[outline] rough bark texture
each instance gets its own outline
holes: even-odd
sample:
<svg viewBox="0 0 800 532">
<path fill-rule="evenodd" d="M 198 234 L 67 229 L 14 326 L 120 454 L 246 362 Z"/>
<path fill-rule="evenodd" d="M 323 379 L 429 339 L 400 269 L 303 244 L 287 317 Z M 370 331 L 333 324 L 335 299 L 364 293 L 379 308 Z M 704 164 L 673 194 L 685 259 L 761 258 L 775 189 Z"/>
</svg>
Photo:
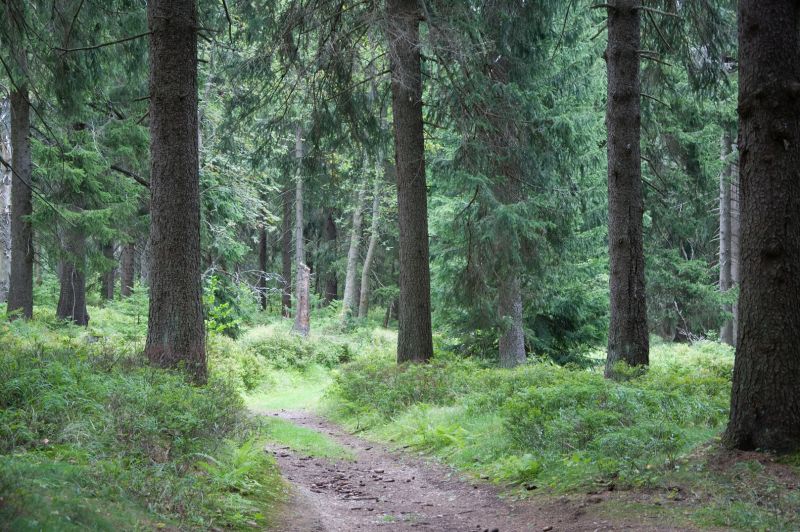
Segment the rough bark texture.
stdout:
<svg viewBox="0 0 800 532">
<path fill-rule="evenodd" d="M 102 246 L 102 252 L 104 257 L 109 263 L 108 269 L 102 274 L 101 283 L 101 298 L 108 300 L 114 300 L 114 290 L 116 269 L 113 267 L 114 253 L 115 248 L 113 243 L 107 243 Z"/>
<path fill-rule="evenodd" d="M 282 224 L 281 228 L 282 234 L 281 240 L 282 266 L 282 277 L 283 287 L 281 300 L 282 302 L 282 313 L 284 317 L 289 317 L 291 313 L 292 273 L 292 263 L 291 250 L 292 236 L 291 223 L 292 213 L 291 204 L 292 206 L 290 189 L 288 188 L 282 192 Z"/>
<path fill-rule="evenodd" d="M 84 326 L 88 325 L 89 317 L 86 306 L 85 248 L 85 237 L 77 231 L 67 230 L 63 242 L 64 250 L 70 254 L 70 258 L 60 264 L 60 290 L 56 313 L 57 319 L 68 320 L 78 325 Z"/>
<path fill-rule="evenodd" d="M 309 312 L 310 301 L 309 297 L 310 285 L 310 270 L 306 263 L 305 254 L 304 219 L 303 205 L 304 201 L 302 167 L 303 147 L 302 132 L 299 125 L 296 130 L 296 143 L 295 154 L 297 167 L 296 174 L 295 215 L 295 262 L 296 274 L 295 289 L 297 306 L 293 330 L 303 336 L 307 335 L 310 329 Z"/>
<path fill-rule="evenodd" d="M 337 228 L 333 216 L 333 210 L 328 210 L 325 226 L 326 253 L 328 256 L 329 265 L 336 261 L 337 257 L 337 238 L 338 240 Z M 324 301 L 326 305 L 338 297 L 338 280 L 335 268 L 329 268 L 326 281 L 325 288 Z"/>
<path fill-rule="evenodd" d="M 734 143 L 733 148 L 734 154 L 731 169 L 730 213 L 731 219 L 731 231 L 730 236 L 731 244 L 730 248 L 731 252 L 731 278 L 733 287 L 740 287 L 741 275 L 741 245 L 740 190 L 739 181 L 740 177 L 737 146 Z M 737 297 L 732 306 L 732 336 L 735 342 L 738 335 L 738 324 L 739 306 Z"/>
<path fill-rule="evenodd" d="M 739 449 L 761 449 L 791 451 L 800 448 L 800 351 L 797 342 L 800 335 L 800 157 L 800 4 L 794 0 L 739 0 L 739 98 L 741 186 L 741 278 L 740 319 L 733 379 L 730 420 L 725 437 L 728 444 Z"/>
<path fill-rule="evenodd" d="M 721 158 L 723 165 L 720 177 L 719 212 L 719 288 L 721 293 L 727 293 L 732 285 L 731 260 L 731 168 L 730 160 L 731 152 L 731 141 L 729 133 L 724 133 L 721 140 Z M 731 319 L 725 319 L 720 331 L 720 340 L 730 345 L 734 345 L 733 330 L 733 324 Z M 727 314 L 732 311 L 731 305 L 727 304 L 722 308 Z"/>
<path fill-rule="evenodd" d="M 196 383 L 206 382 L 207 372 L 200 261 L 200 208 L 198 146 L 197 50 L 196 33 L 198 24 L 196 0 L 150 0 L 147 6 L 150 53 L 151 212 L 151 282 L 148 332 L 145 351 L 152 364 L 163 367 L 182 367 Z"/>
<path fill-rule="evenodd" d="M 607 358 L 605 375 L 612 377 L 614 364 L 621 361 L 633 366 L 643 366 L 649 364 L 649 345 L 645 288 L 643 245 L 643 198 L 640 153 L 640 88 L 639 65 L 640 29 L 639 0 L 616 0 L 608 10 L 608 46 L 606 52 L 608 88 L 606 125 L 608 132 L 608 183 L 610 286 L 610 319 Z"/>
<path fill-rule="evenodd" d="M 389 53 L 391 65 L 391 78 L 398 202 L 400 272 L 399 280 L 398 337 L 397 362 L 426 362 L 433 354 L 432 342 L 427 198 L 422 111 L 422 87 L 419 42 L 419 28 L 420 14 L 417 0 L 387 0 Z"/>
<path fill-rule="evenodd" d="M 262 224 L 259 229 L 259 278 L 257 286 L 258 287 L 261 310 L 264 311 L 267 309 L 268 300 L 267 293 L 267 280 L 266 275 L 268 255 L 268 242 L 266 226 Z"/>
<path fill-rule="evenodd" d="M 129 297 L 132 293 L 134 282 L 134 270 L 135 246 L 132 242 L 124 245 L 120 254 L 120 281 L 121 285 L 120 292 L 122 298 Z"/>
<path fill-rule="evenodd" d="M 376 179 L 373 195 L 372 214 L 369 243 L 362 270 L 358 315 L 359 318 L 367 318 L 369 307 L 370 275 L 372 266 L 378 241 L 379 232 L 380 210 L 380 205 L 382 194 L 382 186 L 380 178 Z"/>
<path fill-rule="evenodd" d="M 357 302 L 356 295 L 356 283 L 359 253 L 361 238 L 363 214 L 363 208 L 366 192 L 366 187 L 362 185 L 357 195 L 356 204 L 354 208 L 347 262 L 341 319 L 343 323 L 347 322 L 352 315 Z"/>
<path fill-rule="evenodd" d="M 498 310 L 501 319 L 505 321 L 499 341 L 499 361 L 501 367 L 511 368 L 526 363 L 525 341 L 523 323 L 523 309 L 519 278 L 515 275 L 506 275 L 500 281 L 498 300 Z"/>
<path fill-rule="evenodd" d="M 29 187 L 32 173 L 30 131 L 30 110 L 27 88 L 18 84 L 18 90 L 11 91 L 11 134 L 13 175 L 12 180 L 11 215 L 11 262 L 7 312 L 19 312 L 22 317 L 31 318 L 33 309 L 33 234 L 31 223 L 25 219 L 32 214 L 32 193 Z"/>
<path fill-rule="evenodd" d="M 297 296 L 296 301 L 297 307 L 293 327 L 293 331 L 303 336 L 307 336 L 310 330 L 310 303 L 309 299 L 310 283 L 310 269 L 306 265 L 302 263 L 298 265 L 297 281 Z"/>
<path fill-rule="evenodd" d="M 0 164 L 0 301 L 6 301 L 8 293 L 11 263 L 11 189 L 13 176 L 9 167 Z M 9 99 L 5 97 L 0 104 L 0 156 L 2 160 L 10 163 L 12 159 L 11 140 L 11 112 Z"/>
</svg>

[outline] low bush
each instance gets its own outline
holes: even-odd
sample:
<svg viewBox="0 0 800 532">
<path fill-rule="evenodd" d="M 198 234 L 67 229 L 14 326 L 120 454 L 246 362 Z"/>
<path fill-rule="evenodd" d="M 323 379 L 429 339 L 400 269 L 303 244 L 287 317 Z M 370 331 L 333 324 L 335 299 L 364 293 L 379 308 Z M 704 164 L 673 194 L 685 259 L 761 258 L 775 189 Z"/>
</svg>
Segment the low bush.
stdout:
<svg viewBox="0 0 800 532">
<path fill-rule="evenodd" d="M 560 366 L 549 362 L 536 362 L 511 370 L 486 367 L 479 362 L 436 355 L 430 364 L 397 366 L 389 356 L 362 357 L 337 371 L 329 393 L 328 407 L 334 416 L 362 428 L 370 428 L 386 438 L 445 457 L 456 465 L 502 481 L 548 485 L 559 491 L 601 483 L 623 485 L 647 484 L 675 466 L 679 458 L 721 430 L 727 414 L 733 356 L 728 348 L 709 342 L 690 346 L 655 346 L 650 371 L 622 382 L 606 381 L 599 370 Z"/>
<path fill-rule="evenodd" d="M 282 369 L 286 368 L 305 369 L 314 364 L 321 365 L 330 368 L 352 359 L 352 354 L 349 344 L 341 340 L 325 336 L 304 338 L 289 332 L 280 331 L 277 327 L 266 326 L 252 329 L 245 334 L 240 341 L 241 346 L 257 355 L 274 367 Z"/>
</svg>

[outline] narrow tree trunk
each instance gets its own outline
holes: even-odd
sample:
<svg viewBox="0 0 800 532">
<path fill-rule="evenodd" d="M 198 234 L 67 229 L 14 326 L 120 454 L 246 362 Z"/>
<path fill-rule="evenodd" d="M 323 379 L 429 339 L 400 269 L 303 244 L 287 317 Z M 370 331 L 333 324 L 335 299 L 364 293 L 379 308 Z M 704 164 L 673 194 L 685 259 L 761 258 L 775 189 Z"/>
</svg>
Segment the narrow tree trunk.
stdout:
<svg viewBox="0 0 800 532">
<path fill-rule="evenodd" d="M 307 336 L 310 328 L 309 316 L 310 312 L 309 306 L 310 272 L 305 260 L 304 221 L 303 201 L 304 203 L 302 166 L 303 148 L 302 131 L 298 124 L 296 131 L 296 149 L 295 154 L 297 167 L 296 172 L 295 217 L 295 228 L 296 298 L 297 306 L 293 330 L 302 336 Z"/>
<path fill-rule="evenodd" d="M 730 212 L 731 202 L 731 167 L 729 159 L 731 154 L 731 141 L 730 136 L 727 132 L 722 136 L 721 145 L 721 159 L 723 164 L 720 177 L 719 214 L 719 288 L 721 293 L 726 294 L 732 286 L 731 263 L 731 216 Z M 734 345 L 732 320 L 726 318 L 720 330 L 720 340 L 729 345 Z M 731 305 L 727 304 L 722 307 L 724 312 L 728 313 L 732 311 Z"/>
<path fill-rule="evenodd" d="M 502 333 L 499 339 L 499 359 L 501 367 L 510 368 L 526 363 L 525 340 L 523 322 L 523 309 L 519 278 L 512 274 L 503 277 L 500 281 L 498 300 L 498 308 L 501 319 L 504 320 Z"/>
<path fill-rule="evenodd" d="M 4 302 L 7 300 L 11 265 L 11 195 L 13 175 L 9 167 L 0 164 L 0 301 Z M 12 160 L 11 139 L 10 131 L 11 127 L 11 112 L 9 99 L 5 97 L 0 105 L 0 157 L 9 164 Z"/>
<path fill-rule="evenodd" d="M 132 294 L 132 290 L 134 285 L 134 271 L 135 245 L 132 243 L 128 243 L 123 246 L 120 255 L 120 278 L 121 286 L 120 293 L 122 298 L 128 297 Z"/>
<path fill-rule="evenodd" d="M 328 270 L 325 288 L 324 300 L 326 305 L 338 297 L 338 282 L 336 270 L 331 266 L 336 260 L 337 256 L 337 241 L 338 237 L 336 224 L 333 218 L 333 210 L 330 209 L 327 215 L 325 227 L 326 253 L 328 260 Z"/>
<path fill-rule="evenodd" d="M 11 104 L 11 134 L 13 175 L 12 180 L 11 215 L 11 262 L 7 312 L 19 312 L 22 317 L 31 318 L 33 308 L 33 234 L 31 223 L 27 219 L 32 213 L 32 195 L 30 187 L 32 171 L 30 133 L 30 110 L 27 87 L 18 82 L 17 90 L 12 90 L 10 98 Z"/>
<path fill-rule="evenodd" d="M 110 242 L 102 246 L 102 252 L 104 257 L 108 262 L 107 270 L 102 274 L 101 285 L 101 298 L 108 300 L 114 300 L 115 269 L 113 265 L 115 248 L 113 243 Z"/>
<path fill-rule="evenodd" d="M 353 214 L 353 218 L 350 236 L 350 241 L 348 253 L 341 319 L 342 323 L 346 323 L 350 318 L 356 304 L 356 282 L 359 252 L 361 237 L 361 231 L 363 208 L 366 192 L 366 187 L 362 184 L 359 189 Z"/>
<path fill-rule="evenodd" d="M 151 252 L 152 249 L 150 236 L 149 236 L 141 241 L 139 246 L 141 250 L 139 254 L 139 279 L 141 284 L 146 287 L 150 287 L 151 265 L 152 261 Z M 134 260 L 136 256 L 134 253 Z"/>
<path fill-rule="evenodd" d="M 69 320 L 77 325 L 84 326 L 88 325 L 89 317 L 86 306 L 85 250 L 85 238 L 82 234 L 67 228 L 64 240 L 65 251 L 69 254 L 69 258 L 61 263 L 60 270 L 60 292 L 56 312 L 56 317 L 61 320 Z"/>
<path fill-rule="evenodd" d="M 739 164 L 738 159 L 739 157 L 737 145 L 733 143 L 732 150 L 734 154 L 731 169 L 730 209 L 731 225 L 730 237 L 731 267 L 731 279 L 733 288 L 739 288 L 741 279 L 740 271 L 741 257 L 741 247 L 740 236 L 741 232 L 740 211 L 740 207 Z M 739 296 L 732 305 L 732 337 L 735 342 L 738 337 Z"/>
<path fill-rule="evenodd" d="M 259 228 L 259 278 L 257 286 L 258 287 L 261 310 L 266 311 L 268 302 L 267 291 L 267 279 L 266 275 L 268 256 L 268 237 L 265 224 L 261 224 Z"/>
<path fill-rule="evenodd" d="M 152 364 L 162 367 L 183 368 L 196 383 L 205 383 L 207 375 L 201 277 L 199 167 L 198 155 L 197 40 L 198 21 L 196 0 L 150 0 L 147 5 L 150 52 L 151 211 L 151 282 L 148 330 L 145 352 Z"/>
<path fill-rule="evenodd" d="M 281 250 L 282 254 L 282 277 L 283 287 L 281 300 L 282 302 L 282 313 L 285 318 L 291 316 L 292 268 L 291 245 L 292 240 L 291 223 L 292 212 L 291 207 L 291 199 L 290 189 L 286 188 L 282 194 L 282 236 L 281 240 L 282 244 Z"/>
<path fill-rule="evenodd" d="M 380 178 L 376 178 L 373 195 L 372 216 L 370 234 L 370 238 L 362 271 L 358 315 L 359 319 L 368 317 L 370 288 L 370 278 L 371 270 L 379 235 L 380 205 L 382 194 L 382 186 Z M 383 158 L 380 158 L 381 164 Z"/>
<path fill-rule="evenodd" d="M 397 180 L 400 265 L 398 318 L 399 322 L 397 357 L 398 362 L 425 362 L 433 356 L 431 317 L 427 198 L 422 111 L 422 87 L 419 42 L 419 23 L 421 16 L 417 0 L 387 0 L 389 52 L 392 72 L 391 76 Z"/>
<path fill-rule="evenodd" d="M 798 35 L 800 4 L 792 0 L 739 0 L 739 91 L 738 108 L 740 129 L 741 179 L 741 278 L 740 319 L 734 368 L 730 417 L 724 440 L 733 447 L 745 450 L 759 449 L 790 452 L 800 448 L 800 360 L 797 341 L 800 336 L 800 276 L 797 271 L 800 260 L 800 101 L 800 46 Z"/>
<path fill-rule="evenodd" d="M 639 66 L 640 32 L 640 0 L 616 0 L 608 10 L 608 46 L 606 52 L 608 76 L 608 91 L 606 123 L 608 132 L 608 186 L 610 285 L 610 318 L 607 359 L 605 373 L 608 378 L 614 375 L 614 364 L 624 362 L 631 366 L 646 366 L 649 362 L 649 345 L 645 288 L 643 241 L 643 198 L 640 153 L 640 89 Z"/>
</svg>

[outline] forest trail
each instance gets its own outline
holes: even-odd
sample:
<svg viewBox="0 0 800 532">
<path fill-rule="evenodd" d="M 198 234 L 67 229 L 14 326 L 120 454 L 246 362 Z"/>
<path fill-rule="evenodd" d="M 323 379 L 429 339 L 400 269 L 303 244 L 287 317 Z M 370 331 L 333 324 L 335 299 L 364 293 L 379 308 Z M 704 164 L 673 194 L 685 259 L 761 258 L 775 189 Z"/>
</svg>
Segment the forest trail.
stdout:
<svg viewBox="0 0 800 532">
<path fill-rule="evenodd" d="M 270 445 L 266 450 L 274 454 L 284 478 L 292 485 L 292 499 L 283 518 L 279 520 L 278 530 L 305 532 L 366 531 L 492 531 L 505 532 L 542 531 L 675 530 L 648 525 L 613 522 L 590 514 L 585 505 L 564 501 L 538 506 L 532 501 L 517 501 L 501 498 L 497 489 L 489 484 L 472 480 L 445 466 L 421 459 L 408 453 L 392 451 L 378 444 L 353 436 L 332 423 L 306 412 L 279 411 L 259 414 L 278 417 L 299 426 L 319 432 L 352 452 L 354 460 L 334 460 L 311 457 L 282 445 Z"/>
</svg>

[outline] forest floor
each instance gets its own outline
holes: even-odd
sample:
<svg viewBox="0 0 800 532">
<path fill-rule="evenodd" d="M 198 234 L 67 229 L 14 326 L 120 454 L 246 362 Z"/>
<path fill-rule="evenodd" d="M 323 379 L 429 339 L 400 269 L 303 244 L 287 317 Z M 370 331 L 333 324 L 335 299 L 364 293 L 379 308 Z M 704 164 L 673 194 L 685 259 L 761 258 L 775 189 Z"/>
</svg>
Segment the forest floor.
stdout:
<svg viewBox="0 0 800 532">
<path fill-rule="evenodd" d="M 593 509 L 608 498 L 610 492 L 571 497 L 526 499 L 506 493 L 487 482 L 464 475 L 449 467 L 401 450 L 392 450 L 378 443 L 355 436 L 309 411 L 256 412 L 277 419 L 286 433 L 284 422 L 297 426 L 307 437 L 281 438 L 266 449 L 275 456 L 283 476 L 291 485 L 291 498 L 276 529 L 316 532 L 352 531 L 496 531 L 501 532 L 524 531 L 687 530 L 655 522 L 656 516 L 641 515 L 637 521 L 621 518 L 611 518 Z M 308 430 L 316 432 L 314 445 L 298 443 L 309 436 Z M 328 451 L 319 452 L 320 443 L 328 439 Z"/>
</svg>

